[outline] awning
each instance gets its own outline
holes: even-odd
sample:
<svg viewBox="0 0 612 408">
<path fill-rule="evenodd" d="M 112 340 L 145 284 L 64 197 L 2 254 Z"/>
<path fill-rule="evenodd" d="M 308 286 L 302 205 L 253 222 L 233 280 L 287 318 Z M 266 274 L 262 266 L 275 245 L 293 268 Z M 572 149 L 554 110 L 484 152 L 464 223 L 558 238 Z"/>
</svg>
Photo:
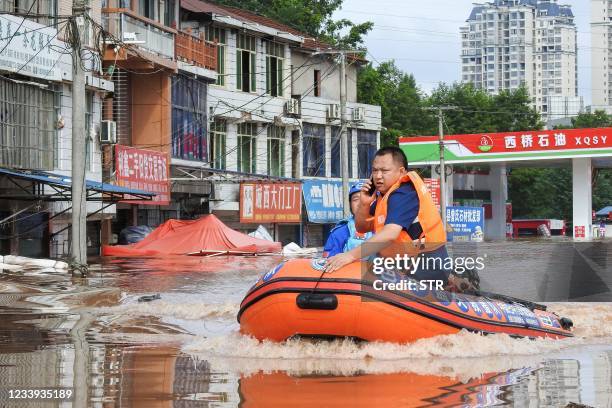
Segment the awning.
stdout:
<svg viewBox="0 0 612 408">
<path fill-rule="evenodd" d="M 607 206 L 605 207 L 597 212 L 596 211 L 596 216 L 608 216 L 608 214 L 612 212 L 612 206 Z"/>
<path fill-rule="evenodd" d="M 72 181 L 71 177 L 43 171 L 27 171 L 11 170 L 4 168 L 0 168 L 0 179 L 4 178 L 17 187 L 10 190 L 15 192 L 15 194 L 3 192 L 2 198 L 14 200 L 71 201 L 71 185 Z M 132 189 L 106 183 L 90 180 L 86 180 L 86 201 L 112 202 L 128 200 L 150 200 L 157 194 L 142 190 Z"/>
</svg>

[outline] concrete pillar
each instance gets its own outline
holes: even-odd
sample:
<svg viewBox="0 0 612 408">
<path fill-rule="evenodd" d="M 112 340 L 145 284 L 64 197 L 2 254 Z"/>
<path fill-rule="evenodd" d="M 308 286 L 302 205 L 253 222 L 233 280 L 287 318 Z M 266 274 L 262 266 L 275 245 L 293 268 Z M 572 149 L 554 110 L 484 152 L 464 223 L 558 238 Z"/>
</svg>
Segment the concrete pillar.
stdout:
<svg viewBox="0 0 612 408">
<path fill-rule="evenodd" d="M 331 126 L 325 126 L 325 172 L 324 177 L 331 177 L 331 163 L 332 159 L 331 156 L 332 146 L 332 142 L 331 138 L 332 134 Z"/>
<path fill-rule="evenodd" d="M 579 240 L 590 240 L 592 237 L 591 227 L 592 219 L 592 167 L 590 158 L 573 158 L 572 162 L 573 210 L 573 238 Z"/>
<path fill-rule="evenodd" d="M 237 161 L 238 155 L 237 148 L 238 144 L 237 131 L 237 124 L 228 122 L 226 129 L 226 170 L 237 171 Z"/>
<path fill-rule="evenodd" d="M 506 203 L 508 198 L 507 179 L 506 164 L 492 164 L 489 176 L 489 184 L 491 193 L 492 211 L 492 219 L 485 221 L 486 233 L 485 237 L 491 239 L 505 239 L 506 233 Z"/>
<path fill-rule="evenodd" d="M 272 124 L 259 123 L 257 125 L 255 146 L 256 150 L 256 163 L 255 172 L 261 174 L 268 174 L 268 133 Z"/>
</svg>

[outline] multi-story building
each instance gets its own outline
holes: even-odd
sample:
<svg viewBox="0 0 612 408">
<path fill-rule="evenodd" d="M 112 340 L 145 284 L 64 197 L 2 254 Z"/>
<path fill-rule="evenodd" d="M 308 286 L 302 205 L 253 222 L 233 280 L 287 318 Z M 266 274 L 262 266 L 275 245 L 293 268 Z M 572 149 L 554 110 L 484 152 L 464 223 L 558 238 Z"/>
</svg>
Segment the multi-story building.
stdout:
<svg viewBox="0 0 612 408">
<path fill-rule="evenodd" d="M 608 0 L 591 0 L 591 69 L 592 91 L 592 111 L 599 110 L 604 110 L 608 113 L 612 113 L 612 85 L 610 82 L 612 78 L 612 1 Z"/>
<path fill-rule="evenodd" d="M 66 41 L 66 20 L 59 17 L 71 14 L 71 2 L 67 0 L 42 0 L 32 3 L 15 0 L 2 0 L 0 7 L 0 169 L 23 173 L 46 172 L 64 176 L 71 176 L 72 104 L 72 64 L 69 45 Z M 34 256 L 61 256 L 69 252 L 67 227 L 70 221 L 70 203 L 60 196 L 49 198 L 49 188 L 22 190 L 31 183 L 24 179 L 10 181 L 6 173 L 0 181 L 0 247 L 0 253 L 17 253 Z M 101 182 L 101 153 L 98 137 L 100 130 L 102 100 L 106 93 L 113 90 L 113 84 L 99 75 L 99 58 L 92 47 L 85 61 L 87 87 L 85 113 L 86 135 L 86 179 Z M 88 217 L 88 243 L 92 249 L 99 241 L 100 226 L 104 219 L 114 216 L 114 207 Z M 101 23 L 100 3 L 93 1 L 89 14 L 95 22 Z M 88 202 L 87 209 L 90 215 L 101 209 L 102 203 Z M 91 37 L 82 44 L 91 47 L 93 43 Z"/>
<path fill-rule="evenodd" d="M 239 224 L 239 182 L 259 178 L 277 180 L 312 178 L 340 179 L 339 108 L 340 86 L 338 56 L 328 45 L 322 44 L 302 33 L 275 21 L 246 11 L 196 0 L 181 1 L 181 27 L 199 33 L 218 44 L 217 64 L 218 78 L 215 84 L 209 87 L 208 102 L 210 118 L 210 165 L 204 165 L 217 176 L 207 178 L 214 180 L 212 196 L 208 209 L 232 227 L 243 230 L 251 227 Z M 353 56 L 347 63 L 347 109 L 355 120 L 350 122 L 348 133 L 349 145 L 352 149 L 349 156 L 350 175 L 353 179 L 369 177 L 372 156 L 378 146 L 381 121 L 380 107 L 357 103 L 356 90 L 357 69 L 363 60 Z M 299 225 L 265 225 L 277 239 L 298 241 Z M 309 245 L 321 245 L 324 227 L 320 225 L 308 225 Z M 184 171 L 203 168 L 202 162 L 173 157 L 173 163 L 181 166 Z"/>
<path fill-rule="evenodd" d="M 169 176 L 177 172 L 174 160 L 204 163 L 208 157 L 208 113 L 207 108 L 208 84 L 217 80 L 217 47 L 215 43 L 206 39 L 203 34 L 179 29 L 179 1 L 154 0 L 133 2 L 121 0 L 104 0 L 102 5 L 103 25 L 113 38 L 107 43 L 103 62 L 105 71 L 112 77 L 115 89 L 113 95 L 105 100 L 104 119 L 114 123 L 116 128 L 116 144 L 165 153 L 171 160 Z M 123 227 L 130 225 L 147 225 L 156 226 L 170 218 L 181 218 L 185 212 L 195 215 L 199 214 L 201 200 L 210 194 L 210 183 L 193 181 L 187 184 L 176 182 L 171 183 L 170 199 L 159 205 L 155 202 L 134 204 L 122 203 L 117 205 L 117 215 L 112 231 L 117 235 Z M 113 172 L 113 150 L 110 145 L 106 149 L 105 172 L 110 179 Z"/>
<path fill-rule="evenodd" d="M 572 108 L 581 105 L 577 93 L 577 54 L 576 31 L 573 14 L 570 7 L 558 4 L 556 0 L 496 0 L 489 3 L 479 4 L 474 6 L 465 26 L 460 28 L 462 43 L 462 81 L 472 83 L 478 88 L 494 94 L 504 90 L 513 90 L 523 86 L 528 90 L 532 98 L 533 104 L 546 120 L 550 118 L 551 105 L 557 106 L 559 97 L 563 98 L 564 106 Z M 575 116 L 579 110 L 568 113 Z"/>
<path fill-rule="evenodd" d="M 239 183 L 246 180 L 296 181 L 304 177 L 340 180 L 340 155 L 339 64 L 336 50 L 278 22 L 245 11 L 193 0 L 180 2 L 159 0 L 128 2 L 123 0 L 102 0 L 91 4 L 90 16 L 106 31 L 101 56 L 88 58 L 86 119 L 87 125 L 87 180 L 117 183 L 116 152 L 125 147 L 159 151 L 169 158 L 170 198 L 162 202 L 119 203 L 103 209 L 101 203 L 88 203 L 88 240 L 93 254 L 125 226 L 141 224 L 155 226 L 170 218 L 190 218 L 212 211 L 233 227 L 253 229 L 239 224 Z M 60 23 L 27 21 L 23 28 L 42 33 L 52 46 L 41 48 L 28 34 L 7 43 L 5 34 L 17 31 L 19 16 L 1 16 L 0 54 L 23 59 L 22 63 L 0 58 L 0 69 L 9 72 L 0 79 L 0 127 L 2 131 L 0 167 L 52 171 L 69 177 L 71 168 L 71 100 L 70 93 L 71 59 L 60 34 L 55 38 Z M 28 224 L 0 234 L 3 251 L 40 256 L 69 255 L 69 203 L 45 203 L 45 209 L 34 206 L 36 214 L 22 213 Z M 372 156 L 378 145 L 381 118 L 380 107 L 360 104 L 356 101 L 357 67 L 366 61 L 351 55 L 347 60 L 347 104 L 350 175 L 352 179 L 369 177 Z M 50 19 L 71 13 L 69 1 L 38 0 L 35 16 Z M 267 225 L 277 239 L 298 240 L 301 222 L 290 225 Z M 1 200 L 0 220 L 25 208 L 28 204 Z M 26 251 L 11 237 L 20 235 L 31 249 L 33 238 L 42 249 L 51 238 L 53 250 Z M 324 227 L 320 224 L 308 226 L 309 244 L 321 244 Z M 11 12 L 24 11 L 20 1 L 0 1 L 0 6 Z M 33 223 L 48 225 L 40 233 L 26 234 Z M 44 57 L 29 62 L 31 55 L 44 51 Z M 27 40 L 32 52 L 19 54 Z M 89 36 L 89 46 L 95 51 L 94 37 Z"/>
</svg>

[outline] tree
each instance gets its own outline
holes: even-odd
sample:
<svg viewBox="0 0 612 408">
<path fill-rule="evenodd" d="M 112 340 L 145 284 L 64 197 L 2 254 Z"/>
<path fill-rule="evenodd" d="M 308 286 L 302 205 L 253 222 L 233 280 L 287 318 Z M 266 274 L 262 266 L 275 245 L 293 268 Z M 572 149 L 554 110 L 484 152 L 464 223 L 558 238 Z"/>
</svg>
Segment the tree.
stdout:
<svg viewBox="0 0 612 408">
<path fill-rule="evenodd" d="M 362 46 L 363 38 L 373 27 L 373 23 L 369 22 L 359 24 L 355 24 L 346 19 L 336 20 L 332 18 L 334 12 L 341 8 L 343 0 L 217 0 L 216 3 L 247 10 L 257 13 L 280 22 L 307 34 L 336 46 L 350 48 L 358 48 Z"/>
<path fill-rule="evenodd" d="M 371 63 L 360 70 L 357 83 L 357 97 L 360 102 L 381 106 L 382 125 L 385 129 L 381 133 L 381 146 L 397 145 L 399 136 L 423 134 L 424 129 L 429 128 L 432 121 L 431 115 L 422 109 L 423 95 L 416 85 L 414 77 L 401 71 L 392 60 L 381 64 L 374 68 Z"/>
<path fill-rule="evenodd" d="M 462 134 L 542 129 L 542 124 L 539 114 L 530 104 L 530 99 L 527 91 L 523 88 L 512 91 L 503 91 L 497 95 L 492 95 L 481 89 L 477 89 L 470 83 L 456 83 L 452 85 L 442 84 L 432 92 L 431 96 L 426 100 L 426 104 L 432 107 L 443 106 L 453 106 L 457 108 L 444 113 L 448 133 Z M 429 129 L 429 134 L 438 134 L 437 124 L 434 124 L 433 128 Z"/>
<path fill-rule="evenodd" d="M 612 121 L 609 115 L 607 115 L 605 111 L 601 110 L 597 110 L 593 113 L 581 113 L 576 117 L 571 119 L 573 128 L 588 128 L 607 127 L 611 125 Z"/>
</svg>

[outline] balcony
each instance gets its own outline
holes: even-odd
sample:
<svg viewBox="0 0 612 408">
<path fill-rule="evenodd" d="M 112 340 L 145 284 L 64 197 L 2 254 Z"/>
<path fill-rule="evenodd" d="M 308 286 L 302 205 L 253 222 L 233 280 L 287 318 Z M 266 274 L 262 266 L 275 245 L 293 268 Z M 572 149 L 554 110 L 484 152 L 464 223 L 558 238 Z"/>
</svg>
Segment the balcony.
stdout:
<svg viewBox="0 0 612 408">
<path fill-rule="evenodd" d="M 118 40 L 127 44 L 131 44 L 136 48 L 143 50 L 162 59 L 174 61 L 175 44 L 174 37 L 176 30 L 139 15 L 128 9 L 117 9 L 103 8 L 102 20 L 104 29 L 111 33 Z"/>
<path fill-rule="evenodd" d="M 201 33 L 199 38 L 192 35 L 190 30 L 186 32 L 178 31 L 175 40 L 175 54 L 177 59 L 193 65 L 211 70 L 216 71 L 217 67 L 217 45 L 211 42 L 205 41 L 203 37 L 203 33 Z"/>
</svg>

